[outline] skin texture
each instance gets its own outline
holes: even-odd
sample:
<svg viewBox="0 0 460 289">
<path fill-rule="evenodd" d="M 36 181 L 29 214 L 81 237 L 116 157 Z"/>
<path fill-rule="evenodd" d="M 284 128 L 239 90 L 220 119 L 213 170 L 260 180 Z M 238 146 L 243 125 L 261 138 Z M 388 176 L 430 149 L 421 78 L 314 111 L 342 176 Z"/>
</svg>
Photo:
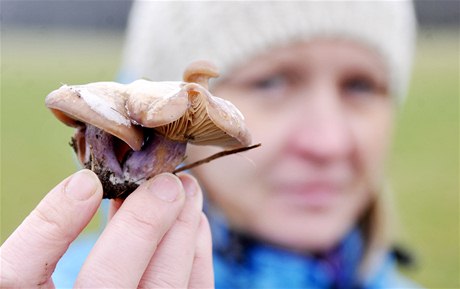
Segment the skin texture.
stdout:
<svg viewBox="0 0 460 289">
<path fill-rule="evenodd" d="M 229 156 L 193 170 L 214 206 L 224 211 L 230 223 L 235 229 L 274 244 L 300 251 L 320 252 L 331 248 L 353 227 L 370 203 L 381 184 L 385 156 L 392 129 L 394 109 L 393 99 L 388 95 L 388 74 L 381 57 L 360 44 L 336 40 L 318 39 L 309 43 L 298 43 L 276 49 L 257 57 L 238 67 L 213 87 L 213 94 L 233 102 L 244 114 L 255 143 L 261 142 L 263 147 L 246 153 L 247 161 L 238 156 Z M 199 159 L 216 151 L 212 148 L 192 146 L 187 153 Z"/>
<path fill-rule="evenodd" d="M 187 288 L 211 288 L 213 284 L 211 242 L 208 222 L 202 212 L 202 193 L 195 179 L 189 175 L 183 174 L 178 177 L 170 174 L 161 174 L 144 183 L 125 200 L 112 201 L 111 210 L 111 218 L 87 259 L 76 281 L 75 288 Z M 58 261 L 71 243 L 87 224 L 95 213 L 102 199 L 102 186 L 95 174 L 88 170 L 82 170 L 61 182 L 49 193 L 5 242 L 1 248 L 0 288 L 55 288 L 51 276 Z"/>
</svg>

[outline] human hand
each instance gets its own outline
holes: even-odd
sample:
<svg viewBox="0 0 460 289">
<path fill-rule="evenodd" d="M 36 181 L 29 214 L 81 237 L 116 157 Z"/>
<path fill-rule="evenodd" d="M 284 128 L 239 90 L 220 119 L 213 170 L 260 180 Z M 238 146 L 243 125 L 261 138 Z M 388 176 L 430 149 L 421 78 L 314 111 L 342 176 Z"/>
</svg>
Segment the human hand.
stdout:
<svg viewBox="0 0 460 289">
<path fill-rule="evenodd" d="M 114 201 L 111 211 L 112 217 L 85 262 L 78 276 L 75 287 L 100 288 L 151 288 L 155 287 L 168 288 L 213 288 L 213 275 L 210 231 L 206 218 L 202 212 L 202 193 L 195 179 L 189 175 L 184 174 L 177 177 L 171 174 L 161 174 L 144 183 L 122 203 Z M 1 259 L 0 288 L 54 288 L 52 274 L 57 263 L 72 242 L 89 222 L 97 210 L 102 198 L 102 187 L 97 177 L 90 170 L 82 170 L 63 181 L 53 189 L 48 194 L 1 247 Z"/>
</svg>

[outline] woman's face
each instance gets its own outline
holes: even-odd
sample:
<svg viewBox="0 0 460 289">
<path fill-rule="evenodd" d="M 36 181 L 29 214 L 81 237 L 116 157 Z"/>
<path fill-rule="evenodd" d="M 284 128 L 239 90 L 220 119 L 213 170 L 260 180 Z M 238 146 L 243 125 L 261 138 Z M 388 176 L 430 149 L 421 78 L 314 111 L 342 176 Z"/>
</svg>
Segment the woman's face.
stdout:
<svg viewBox="0 0 460 289">
<path fill-rule="evenodd" d="M 389 80 L 386 68 L 379 55 L 363 46 L 353 42 L 334 40 L 317 40 L 307 43 L 300 43 L 270 51 L 253 59 L 236 69 L 214 87 L 213 94 L 231 101 L 241 110 L 244 115 L 254 143 L 262 143 L 262 147 L 240 155 L 227 156 L 192 170 L 203 186 L 212 204 L 223 211 L 232 227 L 244 233 L 248 233 L 268 242 L 296 250 L 318 252 L 333 247 L 358 220 L 373 198 L 373 194 L 380 185 L 384 159 L 391 133 L 394 104 L 388 93 Z M 191 146 L 188 154 L 195 160 L 205 157 L 219 150 L 218 148 Z"/>
</svg>

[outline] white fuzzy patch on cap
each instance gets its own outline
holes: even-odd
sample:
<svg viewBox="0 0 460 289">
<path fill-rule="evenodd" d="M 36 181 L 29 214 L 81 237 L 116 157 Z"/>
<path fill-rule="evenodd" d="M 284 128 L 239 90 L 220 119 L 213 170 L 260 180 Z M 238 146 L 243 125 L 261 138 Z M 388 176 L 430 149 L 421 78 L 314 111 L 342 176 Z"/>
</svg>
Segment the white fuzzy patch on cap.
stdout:
<svg viewBox="0 0 460 289">
<path fill-rule="evenodd" d="M 134 81 L 127 87 L 131 88 L 130 92 L 134 91 L 139 94 L 153 95 L 156 97 L 160 97 L 163 99 L 168 99 L 176 95 L 181 90 L 184 83 L 179 81 L 168 81 L 154 82 L 141 79 Z"/>
<path fill-rule="evenodd" d="M 103 98 L 97 94 L 92 92 L 88 89 L 83 87 L 75 88 L 77 87 L 71 87 L 71 89 L 75 90 L 80 96 L 90 107 L 92 109 L 106 118 L 119 124 L 127 126 L 130 126 L 131 123 L 129 119 L 124 116 L 123 114 L 116 110 L 115 103 L 107 98 Z"/>
</svg>

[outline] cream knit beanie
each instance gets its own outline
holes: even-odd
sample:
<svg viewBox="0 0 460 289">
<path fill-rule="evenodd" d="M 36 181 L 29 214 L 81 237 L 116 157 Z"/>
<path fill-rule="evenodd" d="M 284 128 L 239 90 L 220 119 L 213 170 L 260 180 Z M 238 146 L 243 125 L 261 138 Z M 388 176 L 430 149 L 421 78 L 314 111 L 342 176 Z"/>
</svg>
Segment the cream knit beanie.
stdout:
<svg viewBox="0 0 460 289">
<path fill-rule="evenodd" d="M 223 75 L 246 60 L 262 51 L 294 41 L 307 41 L 319 36 L 326 37 L 354 39 L 375 49 L 386 59 L 390 75 L 391 92 L 400 100 L 404 97 L 408 84 L 414 50 L 416 31 L 416 22 L 412 2 L 408 1 L 258 1 L 208 1 L 162 2 L 141 0 L 134 2 L 130 15 L 120 79 L 125 82 L 144 77 L 153 80 L 181 80 L 184 68 L 193 61 L 201 59 L 209 60 L 216 64 Z"/>
</svg>

